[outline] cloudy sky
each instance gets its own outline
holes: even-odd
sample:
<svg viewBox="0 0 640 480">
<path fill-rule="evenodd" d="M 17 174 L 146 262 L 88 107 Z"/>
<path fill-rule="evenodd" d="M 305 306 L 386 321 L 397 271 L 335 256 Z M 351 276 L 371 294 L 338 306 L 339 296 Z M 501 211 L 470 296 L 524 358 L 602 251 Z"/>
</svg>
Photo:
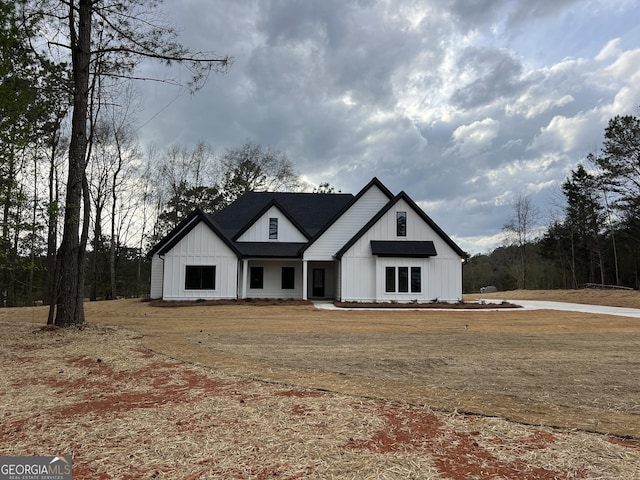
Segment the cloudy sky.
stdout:
<svg viewBox="0 0 640 480">
<path fill-rule="evenodd" d="M 140 139 L 163 147 L 175 142 L 189 147 L 203 139 L 219 151 L 251 141 L 283 151 L 310 185 L 327 182 L 344 192 L 356 193 L 375 175 L 394 193 L 404 190 L 463 248 L 472 254 L 486 252 L 501 242 L 503 226 L 513 211 L 512 204 L 518 195 L 530 196 L 545 221 L 559 204 L 559 186 L 573 167 L 600 147 L 608 119 L 617 114 L 640 113 L 640 1 L 631 0 L 183 0 L 166 2 L 164 8 L 181 31 L 181 41 L 192 50 L 205 50 L 235 57 L 227 75 L 212 75 L 205 87 L 193 97 L 175 87 L 149 82 L 141 84 Z M 149 74 L 157 67 L 145 66 Z"/>
</svg>

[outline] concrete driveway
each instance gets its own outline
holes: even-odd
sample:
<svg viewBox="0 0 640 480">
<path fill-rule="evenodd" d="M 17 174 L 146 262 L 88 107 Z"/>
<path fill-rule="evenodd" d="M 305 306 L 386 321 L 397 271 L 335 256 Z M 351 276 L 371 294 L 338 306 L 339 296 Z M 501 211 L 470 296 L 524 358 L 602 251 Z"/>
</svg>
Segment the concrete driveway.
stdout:
<svg viewBox="0 0 640 480">
<path fill-rule="evenodd" d="M 530 310 L 556 310 L 622 316 L 636 318 L 640 318 L 640 309 L 606 306 L 546 301 L 514 300 L 508 302 L 521 306 L 525 309 Z M 332 310 L 384 310 L 384 308 L 355 308 L 351 309 L 342 307 L 337 307 L 330 301 L 319 301 L 314 303 L 314 306 L 319 309 Z M 500 303 L 501 301 L 493 299 L 481 300 L 489 304 L 494 303 Z M 446 309 L 440 308 L 436 311 L 458 311 L 465 310 L 460 308 L 452 309 Z M 493 311 L 514 311 L 509 309 L 499 309 L 497 308 Z M 423 310 L 420 308 L 407 308 L 407 310 Z M 477 310 L 469 309 L 468 311 L 479 311 Z"/>
<path fill-rule="evenodd" d="M 526 309 L 535 310 L 557 310 L 610 315 L 623 316 L 636 318 L 640 318 L 640 309 L 607 306 L 591 305 L 546 301 L 513 300 L 512 303 L 520 305 Z"/>
</svg>

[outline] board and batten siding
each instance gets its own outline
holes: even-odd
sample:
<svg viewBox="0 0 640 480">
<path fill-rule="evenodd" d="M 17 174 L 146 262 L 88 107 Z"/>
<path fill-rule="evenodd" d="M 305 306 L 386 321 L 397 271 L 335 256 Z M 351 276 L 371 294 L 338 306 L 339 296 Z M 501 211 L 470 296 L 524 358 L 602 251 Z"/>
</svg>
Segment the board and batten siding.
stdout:
<svg viewBox="0 0 640 480">
<path fill-rule="evenodd" d="M 435 299 L 452 302 L 460 300 L 462 296 L 462 267 L 461 258 L 404 200 L 400 201 L 384 215 L 360 238 L 351 247 L 341 258 L 341 300 L 346 301 L 412 301 L 427 302 Z M 426 258 L 405 258 L 377 257 L 371 254 L 370 240 L 407 241 L 433 241 L 438 256 Z M 385 293 L 385 270 L 387 266 L 396 267 L 421 267 L 421 292 L 395 293 Z M 399 210 L 407 213 L 406 237 L 396 237 L 396 214 Z"/>
<path fill-rule="evenodd" d="M 238 238 L 237 242 L 295 242 L 302 243 L 308 240 L 291 221 L 276 207 L 272 206 L 267 212 L 258 219 Z M 269 218 L 278 218 L 278 238 L 274 240 L 269 239 Z"/>
<path fill-rule="evenodd" d="M 332 261 L 335 254 L 378 212 L 389 202 L 389 199 L 377 186 L 373 185 L 339 218 L 304 252 L 304 260 L 328 261 Z"/>
<path fill-rule="evenodd" d="M 248 262 L 247 283 L 247 298 L 273 298 L 296 299 L 301 299 L 303 282 L 302 273 L 302 264 L 299 260 L 295 261 L 275 259 L 275 260 L 260 259 L 258 260 L 251 260 Z M 250 288 L 250 269 L 253 267 L 263 267 L 263 288 Z M 294 281 L 294 289 L 282 289 L 282 267 L 291 267 L 295 268 Z M 242 262 L 239 267 L 242 269 Z"/>
<path fill-rule="evenodd" d="M 163 268 L 164 266 L 163 261 L 158 254 L 152 255 L 151 264 L 150 289 L 149 295 L 151 299 L 161 299 L 163 292 Z"/>
<path fill-rule="evenodd" d="M 236 254 L 204 223 L 200 221 L 177 245 L 164 255 L 164 268 L 163 299 L 171 301 L 178 300 L 211 299 L 228 299 L 237 297 L 237 280 L 238 262 Z M 196 266 L 215 266 L 215 290 L 185 290 L 186 265 Z"/>
</svg>

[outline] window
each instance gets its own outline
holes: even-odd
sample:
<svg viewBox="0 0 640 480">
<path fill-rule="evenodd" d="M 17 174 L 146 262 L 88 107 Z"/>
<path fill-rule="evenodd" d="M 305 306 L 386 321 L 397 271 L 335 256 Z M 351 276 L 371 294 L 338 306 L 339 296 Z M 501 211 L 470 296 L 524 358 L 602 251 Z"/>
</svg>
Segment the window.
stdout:
<svg viewBox="0 0 640 480">
<path fill-rule="evenodd" d="M 269 218 L 269 238 L 270 240 L 274 240 L 278 239 L 278 218 Z"/>
<path fill-rule="evenodd" d="M 386 292 L 395 292 L 395 267 L 386 267 L 385 291 Z"/>
<path fill-rule="evenodd" d="M 421 292 L 421 267 L 411 267 L 411 292 L 413 292 L 417 293 Z"/>
<path fill-rule="evenodd" d="M 408 286 L 409 288 L 408 281 L 408 267 L 399 267 L 398 270 L 398 291 L 401 292 L 408 292 Z"/>
<path fill-rule="evenodd" d="M 406 217 L 407 215 L 405 211 L 398 211 L 397 213 L 396 211 L 397 229 L 397 236 L 400 237 L 406 237 L 406 223 L 407 219 Z"/>
<path fill-rule="evenodd" d="M 215 266 L 186 266 L 185 285 L 185 290 L 215 290 Z"/>
<path fill-rule="evenodd" d="M 282 267 L 282 276 L 281 285 L 282 289 L 295 289 L 295 267 Z"/>
<path fill-rule="evenodd" d="M 264 271 L 263 267 L 250 267 L 250 288 L 255 289 L 263 289 L 263 283 Z"/>
<path fill-rule="evenodd" d="M 407 293 L 410 291 L 413 293 L 421 293 L 421 267 L 393 267 L 386 267 L 385 272 L 385 292 L 390 293 L 395 293 L 396 291 L 400 293 Z M 397 271 L 397 279 L 396 276 L 396 269 Z"/>
</svg>

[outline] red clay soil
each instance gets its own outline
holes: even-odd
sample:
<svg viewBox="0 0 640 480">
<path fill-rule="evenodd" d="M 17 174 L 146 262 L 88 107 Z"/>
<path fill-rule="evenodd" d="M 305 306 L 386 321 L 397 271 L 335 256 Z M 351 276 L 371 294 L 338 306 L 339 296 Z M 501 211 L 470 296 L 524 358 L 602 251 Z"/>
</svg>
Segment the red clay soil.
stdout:
<svg viewBox="0 0 640 480">
<path fill-rule="evenodd" d="M 481 432 L 457 432 L 446 427 L 436 414 L 415 409 L 408 409 L 392 405 L 380 405 L 380 416 L 385 419 L 385 428 L 375 433 L 372 438 L 365 440 L 350 440 L 348 446 L 355 449 L 366 449 L 380 453 L 387 453 L 401 451 L 420 451 L 430 454 L 439 472 L 444 478 L 459 479 L 477 478 L 486 479 L 505 479 L 556 480 L 562 478 L 580 479 L 586 477 L 586 472 L 578 470 L 572 471 L 566 470 L 560 471 L 530 466 L 519 460 L 509 462 L 501 461 L 473 438 Z M 556 440 L 555 434 L 534 431 L 529 438 L 514 447 L 528 450 L 544 448 Z"/>
<path fill-rule="evenodd" d="M 252 449 L 233 452 L 245 463 L 234 470 L 221 470 L 216 452 L 200 458 L 200 451 L 194 452 L 187 471 L 159 455 L 152 464 L 140 465 L 135 457 L 136 448 L 154 452 L 159 442 L 192 435 L 194 446 L 201 438 L 211 438 L 232 428 L 240 429 L 243 437 L 259 436 L 265 429 L 260 423 L 245 431 L 240 419 L 217 416 L 204 410 L 198 415 L 170 413 L 172 407 L 185 405 L 194 410 L 205 400 L 237 405 L 263 412 L 268 417 L 276 411 L 285 413 L 283 427 L 294 429 L 314 424 L 318 437 L 336 435 L 326 418 L 328 411 L 341 401 L 340 408 L 375 416 L 380 426 L 367 431 L 367 436 L 355 437 L 351 432 L 338 440 L 339 449 L 330 451 L 328 459 L 350 454 L 415 454 L 417 458 L 428 457 L 438 473 L 436 478 L 453 480 L 482 479 L 520 479 L 541 480 L 595 478 L 582 465 L 571 469 L 528 464 L 524 452 L 541 451 L 557 446 L 577 432 L 525 426 L 525 434 L 505 437 L 483 433 L 480 417 L 457 415 L 458 425 L 443 414 L 416 407 L 357 397 L 346 397 L 323 391 L 308 390 L 275 383 L 258 383 L 236 377 L 222 377 L 212 370 L 171 359 L 142 348 L 139 336 L 132 335 L 124 340 L 109 329 L 94 332 L 89 328 L 76 338 L 68 333 L 58 338 L 55 331 L 42 332 L 31 337 L 15 334 L 15 344 L 5 344 L 0 338 L 0 366 L 10 379 L 0 394 L 0 405 L 13 405 L 28 396 L 31 388 L 44 387 L 59 403 L 29 408 L 0 410 L 0 452 L 14 445 L 26 445 L 20 454 L 42 454 L 43 450 L 55 451 L 62 445 L 66 454 L 73 455 L 73 479 L 121 480 L 175 478 L 192 480 L 208 478 L 297 479 L 320 476 L 322 464 L 305 459 L 297 471 L 282 457 L 268 456 L 266 443 L 256 442 Z M 127 438 L 114 435 L 113 471 L 106 467 L 92 441 L 94 429 L 115 420 L 130 419 L 134 411 L 142 426 Z M 82 346 L 89 336 L 99 334 L 112 343 L 103 353 L 92 356 L 90 352 L 78 354 L 65 353 L 63 349 L 74 344 Z M 146 414 L 159 411 L 168 438 L 141 435 L 149 426 Z M 617 446 L 637 457 L 640 445 L 639 441 L 593 435 L 600 442 Z M 47 430 L 51 424 L 65 425 L 71 436 L 65 443 Z M 43 366 L 43 359 L 56 359 L 55 368 Z M 114 356 L 113 364 L 105 354 Z M 127 363 L 113 351 L 128 359 Z"/>
<path fill-rule="evenodd" d="M 81 368 L 86 374 L 73 380 L 44 378 L 31 380 L 31 384 L 43 382 L 60 392 L 71 391 L 79 393 L 75 403 L 46 412 L 49 421 L 67 422 L 89 417 L 92 422 L 107 416 L 117 416 L 127 412 L 198 401 L 203 397 L 221 396 L 243 402 L 248 385 L 243 381 L 220 381 L 196 371 L 178 361 L 155 361 L 141 368 L 117 372 L 102 359 L 74 356 L 65 359 L 65 365 L 58 373 L 63 377 L 65 368 Z M 455 479 L 479 478 L 484 479 L 524 478 L 533 480 L 572 479 L 586 478 L 585 472 L 580 470 L 554 470 L 530 466 L 519 460 L 507 462 L 499 459 L 475 440 L 480 432 L 461 432 L 446 426 L 436 413 L 417 408 L 377 402 L 377 414 L 384 420 L 384 428 L 376 432 L 368 439 L 349 439 L 344 448 L 355 450 L 366 450 L 382 454 L 396 452 L 417 452 L 430 455 L 442 478 Z M 114 477 L 98 471 L 93 465 L 82 461 L 84 454 L 91 446 L 78 443 L 74 445 L 73 478 L 107 480 Z M 533 429 L 530 437 L 510 445 L 495 445 L 504 448 L 525 450 L 542 449 L 556 441 L 556 434 Z M 149 471 L 132 467 L 119 480 L 133 480 L 139 478 L 177 478 L 169 466 L 159 466 L 149 477 Z M 27 433 L 24 429 L 28 421 L 6 419 L 0 429 L 0 438 L 7 443 Z M 302 399 L 326 397 L 330 401 L 332 393 L 291 389 L 273 391 L 272 396 Z M 266 467 L 254 466 L 247 477 L 260 480 L 278 477 L 287 470 L 285 464 Z M 175 425 L 177 432 L 192 432 L 196 429 L 210 429 L 212 425 L 195 424 L 185 421 L 177 421 Z M 315 413 L 303 405 L 293 405 L 290 413 L 295 416 L 305 416 Z M 212 464 L 185 478 L 195 479 L 216 469 Z M 616 444 L 637 448 L 637 443 L 616 439 Z M 310 466 L 307 472 L 285 478 L 303 478 L 313 472 Z M 150 386 L 139 391 L 127 391 L 134 385 Z M 15 388 L 23 388 L 30 382 L 21 381 Z M 138 440 L 146 445 L 153 440 L 147 438 Z"/>
</svg>

